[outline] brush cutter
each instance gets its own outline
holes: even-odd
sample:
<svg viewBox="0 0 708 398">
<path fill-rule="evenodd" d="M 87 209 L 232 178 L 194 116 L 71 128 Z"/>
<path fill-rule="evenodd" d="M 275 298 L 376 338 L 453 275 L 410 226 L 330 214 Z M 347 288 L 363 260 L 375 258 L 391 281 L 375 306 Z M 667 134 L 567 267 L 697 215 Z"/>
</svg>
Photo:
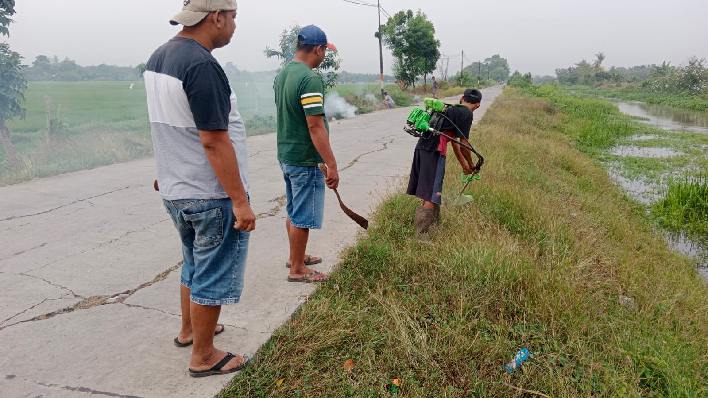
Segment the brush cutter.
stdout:
<svg viewBox="0 0 708 398">
<path fill-rule="evenodd" d="M 340 195 L 337 189 L 333 189 L 334 192 L 338 200 L 340 207 L 345 214 L 354 221 L 365 230 L 368 230 L 369 225 L 369 221 L 367 219 L 353 211 L 344 204 Z M 320 164 L 319 167 L 322 173 L 327 177 L 328 171 L 327 166 L 324 164 Z"/>
<path fill-rule="evenodd" d="M 475 200 L 471 195 L 466 195 L 465 192 L 469 186 L 473 181 L 477 181 L 481 180 L 481 175 L 477 174 L 468 175 L 462 174 L 461 179 L 463 184 L 465 184 L 457 198 L 453 203 L 453 204 L 457 206 L 462 206 Z"/>
<path fill-rule="evenodd" d="M 417 107 L 412 110 L 408 117 L 404 131 L 417 138 L 431 138 L 433 135 L 444 136 L 449 140 L 471 151 L 478 159 L 474 173 L 470 175 L 462 175 L 462 182 L 464 186 L 453 205 L 463 205 L 473 201 L 472 196 L 463 194 L 472 182 L 481 180 L 480 172 L 485 162 L 484 157 L 473 147 L 469 144 L 456 137 L 451 137 L 437 130 L 430 125 L 433 114 L 448 120 L 457 130 L 459 137 L 464 137 L 464 135 L 457 125 L 443 113 L 448 105 L 437 99 L 428 98 L 424 100 L 425 109 Z"/>
</svg>

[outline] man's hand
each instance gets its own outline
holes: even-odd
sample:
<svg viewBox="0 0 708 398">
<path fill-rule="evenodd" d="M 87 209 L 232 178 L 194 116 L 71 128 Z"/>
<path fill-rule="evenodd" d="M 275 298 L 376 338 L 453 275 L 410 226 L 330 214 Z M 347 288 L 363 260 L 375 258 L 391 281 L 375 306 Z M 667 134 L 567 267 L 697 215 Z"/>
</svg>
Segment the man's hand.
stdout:
<svg viewBox="0 0 708 398">
<path fill-rule="evenodd" d="M 246 232 L 251 232 L 255 230 L 256 226 L 256 218 L 255 214 L 248 203 L 240 206 L 234 205 L 233 210 L 236 220 L 234 227 L 235 229 Z"/>
<path fill-rule="evenodd" d="M 336 167 L 330 167 L 328 166 L 327 168 L 326 183 L 329 189 L 335 190 L 338 189 L 339 181 L 339 176 L 338 171 Z"/>
</svg>

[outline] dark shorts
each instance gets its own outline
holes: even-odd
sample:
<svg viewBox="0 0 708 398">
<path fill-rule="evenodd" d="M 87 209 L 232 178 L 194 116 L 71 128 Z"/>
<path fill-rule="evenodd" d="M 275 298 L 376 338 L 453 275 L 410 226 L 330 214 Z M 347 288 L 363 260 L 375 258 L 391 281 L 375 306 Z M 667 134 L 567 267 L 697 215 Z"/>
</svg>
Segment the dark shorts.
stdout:
<svg viewBox="0 0 708 398">
<path fill-rule="evenodd" d="M 445 171 L 446 157 L 435 151 L 427 151 L 416 148 L 415 152 L 408 185 L 407 194 L 415 196 L 423 200 L 431 202 L 437 205 L 441 205 L 442 201 L 442 194 Z"/>
</svg>

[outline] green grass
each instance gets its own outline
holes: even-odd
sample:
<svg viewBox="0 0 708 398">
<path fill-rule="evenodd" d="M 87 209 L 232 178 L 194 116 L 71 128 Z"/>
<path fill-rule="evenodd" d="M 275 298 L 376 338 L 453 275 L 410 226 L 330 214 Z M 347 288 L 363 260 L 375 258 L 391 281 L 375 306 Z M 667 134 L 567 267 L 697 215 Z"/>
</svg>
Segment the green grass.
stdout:
<svg viewBox="0 0 708 398">
<path fill-rule="evenodd" d="M 142 82 L 135 82 L 130 90 L 131 82 L 93 82 L 31 82 L 26 93 L 26 118 L 9 121 L 8 126 L 22 163 L 21 167 L 11 169 L 6 167 L 0 168 L 0 186 L 53 175 L 148 157 L 152 155 L 152 143 L 150 137 L 144 86 Z M 233 88 L 239 97 L 239 107 L 251 135 L 275 131 L 275 108 L 272 96 L 272 82 L 250 82 L 234 82 Z M 58 120 L 58 127 L 53 135 L 47 139 L 47 97 L 53 117 Z M 0 149 L 0 165 L 5 161 L 5 154 Z"/>
<path fill-rule="evenodd" d="M 643 90 L 639 87 L 631 85 L 620 87 L 603 87 L 573 86 L 572 90 L 578 92 L 592 95 L 608 97 L 633 101 L 639 101 L 651 104 L 670 106 L 675 108 L 699 111 L 708 111 L 708 98 L 697 96 L 670 94 L 662 94 L 650 92 Z"/>
<path fill-rule="evenodd" d="M 489 160 L 481 182 L 472 188 L 475 201 L 464 207 L 443 207 L 443 223 L 432 232 L 430 243 L 415 240 L 413 221 L 417 200 L 400 194 L 387 199 L 376 212 L 370 231 L 345 254 L 332 279 L 317 290 L 286 325 L 280 327 L 260 351 L 255 363 L 235 378 L 219 397 L 517 397 L 545 395 L 556 397 L 617 396 L 699 397 L 708 395 L 705 348 L 708 344 L 708 290 L 689 262 L 668 249 L 665 242 L 655 234 L 643 211 L 611 182 L 601 164 L 577 149 L 583 134 L 568 134 L 588 128 L 587 113 L 606 118 L 614 114 L 602 105 L 601 111 L 561 108 L 548 101 L 507 89 L 476 129 L 477 144 Z M 501 368 L 520 347 L 528 347 L 535 355 L 521 370 L 508 377 Z M 451 196 L 460 191 L 459 167 L 451 159 L 444 193 Z M 394 378 L 401 381 L 400 393 L 393 395 L 390 386 Z M 620 297 L 630 297 L 635 305 L 622 306 Z M 353 359 L 353 369 L 346 370 L 343 363 Z"/>
<path fill-rule="evenodd" d="M 683 179 L 670 179 L 664 198 L 652 207 L 652 214 L 663 227 L 672 231 L 679 232 L 685 231 L 691 236 L 700 237 L 708 243 L 708 177 L 702 175 L 698 177 L 687 177 Z"/>
</svg>

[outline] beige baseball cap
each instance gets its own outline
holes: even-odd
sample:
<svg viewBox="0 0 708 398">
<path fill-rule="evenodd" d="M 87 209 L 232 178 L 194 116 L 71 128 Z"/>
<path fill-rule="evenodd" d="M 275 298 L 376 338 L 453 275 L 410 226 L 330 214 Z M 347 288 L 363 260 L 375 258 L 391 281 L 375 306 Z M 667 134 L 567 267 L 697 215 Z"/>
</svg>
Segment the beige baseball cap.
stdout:
<svg viewBox="0 0 708 398">
<path fill-rule="evenodd" d="M 170 20 L 170 24 L 175 25 L 179 24 L 190 27 L 196 25 L 204 19 L 210 12 L 225 11 L 237 11 L 237 4 L 236 0 L 184 0 L 184 6 L 182 11 L 176 15 Z"/>
</svg>

